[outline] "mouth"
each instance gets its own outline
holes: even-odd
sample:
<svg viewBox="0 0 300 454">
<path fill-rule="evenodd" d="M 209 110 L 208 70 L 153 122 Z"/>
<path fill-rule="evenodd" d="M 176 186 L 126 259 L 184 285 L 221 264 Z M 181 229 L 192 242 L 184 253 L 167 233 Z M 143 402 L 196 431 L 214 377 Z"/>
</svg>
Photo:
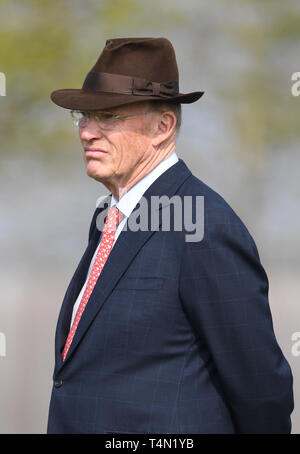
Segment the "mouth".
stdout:
<svg viewBox="0 0 300 454">
<path fill-rule="evenodd" d="M 84 150 L 86 158 L 90 157 L 93 158 L 101 157 L 107 154 L 108 154 L 108 152 L 104 150 L 100 149 L 86 148 Z"/>
</svg>

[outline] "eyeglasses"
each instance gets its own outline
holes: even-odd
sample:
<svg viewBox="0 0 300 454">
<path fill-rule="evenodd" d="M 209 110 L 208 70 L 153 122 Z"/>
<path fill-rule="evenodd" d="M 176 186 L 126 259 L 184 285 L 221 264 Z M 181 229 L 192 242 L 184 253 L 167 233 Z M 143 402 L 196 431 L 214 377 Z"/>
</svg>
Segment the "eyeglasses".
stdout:
<svg viewBox="0 0 300 454">
<path fill-rule="evenodd" d="M 141 112 L 133 114 L 121 115 L 103 111 L 95 113 L 91 113 L 87 111 L 76 110 L 72 110 L 70 112 L 73 124 L 82 128 L 86 126 L 90 118 L 93 117 L 101 129 L 106 130 L 110 130 L 114 128 L 117 124 L 119 120 L 122 120 L 131 117 L 153 113 L 154 111 Z"/>
</svg>

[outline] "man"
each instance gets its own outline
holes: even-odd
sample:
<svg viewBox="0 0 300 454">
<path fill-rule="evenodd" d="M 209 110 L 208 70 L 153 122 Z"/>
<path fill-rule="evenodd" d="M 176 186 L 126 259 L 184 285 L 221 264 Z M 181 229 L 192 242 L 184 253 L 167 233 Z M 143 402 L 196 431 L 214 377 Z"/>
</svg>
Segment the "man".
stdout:
<svg viewBox="0 0 300 454">
<path fill-rule="evenodd" d="M 268 281 L 253 240 L 243 223 L 221 196 L 195 177 L 175 152 L 176 134 L 180 125 L 180 104 L 195 102 L 204 92 L 179 93 L 177 64 L 172 44 L 165 38 L 126 38 L 109 40 L 95 65 L 86 77 L 82 89 L 56 90 L 50 97 L 59 106 L 70 109 L 78 127 L 88 176 L 104 184 L 110 193 L 95 211 L 90 227 L 88 245 L 68 288 L 62 306 L 56 330 L 54 383 L 49 412 L 48 433 L 173 433 L 291 433 L 290 415 L 293 409 L 292 373 L 275 339 L 268 299 Z M 190 226 L 196 229 L 203 225 L 203 235 L 192 236 Z M 169 226 L 163 219 L 165 212 L 169 217 Z M 203 199 L 204 211 L 198 209 Z"/>
</svg>

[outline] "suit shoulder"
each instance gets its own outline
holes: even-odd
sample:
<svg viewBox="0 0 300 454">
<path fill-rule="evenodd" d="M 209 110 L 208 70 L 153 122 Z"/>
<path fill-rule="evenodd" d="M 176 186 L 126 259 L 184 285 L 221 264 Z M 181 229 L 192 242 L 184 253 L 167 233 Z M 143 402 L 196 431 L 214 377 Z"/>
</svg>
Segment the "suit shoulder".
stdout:
<svg viewBox="0 0 300 454">
<path fill-rule="evenodd" d="M 194 197 L 197 196 L 203 196 L 205 201 L 205 208 L 207 213 L 211 212 L 215 212 L 217 214 L 226 214 L 230 216 L 236 217 L 240 220 L 238 216 L 229 204 L 220 194 L 194 175 L 191 175 L 184 183 L 180 188 L 179 193 L 181 196 L 190 195 Z"/>
<path fill-rule="evenodd" d="M 258 252 L 253 238 L 248 229 L 237 213 L 221 195 L 201 180 L 192 174 L 189 178 L 187 178 L 177 193 L 181 196 L 191 195 L 195 200 L 197 196 L 204 196 L 204 223 L 207 231 L 213 231 L 216 233 L 228 226 L 230 231 L 234 232 L 238 231 L 244 238 L 250 242 L 256 253 Z M 234 225 L 234 229 L 229 227 Z"/>
</svg>

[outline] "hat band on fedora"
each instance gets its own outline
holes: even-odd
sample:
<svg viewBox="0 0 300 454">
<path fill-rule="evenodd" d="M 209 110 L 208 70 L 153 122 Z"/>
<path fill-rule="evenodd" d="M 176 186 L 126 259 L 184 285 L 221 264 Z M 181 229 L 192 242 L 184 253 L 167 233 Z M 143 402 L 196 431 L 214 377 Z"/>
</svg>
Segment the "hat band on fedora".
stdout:
<svg viewBox="0 0 300 454">
<path fill-rule="evenodd" d="M 178 81 L 170 81 L 163 83 L 149 81 L 145 79 L 117 74 L 114 74 L 102 72 L 97 73 L 92 71 L 90 71 L 86 77 L 82 87 L 83 90 L 103 92 L 144 96 L 149 96 L 162 97 L 166 98 L 175 96 L 179 94 Z"/>
</svg>

